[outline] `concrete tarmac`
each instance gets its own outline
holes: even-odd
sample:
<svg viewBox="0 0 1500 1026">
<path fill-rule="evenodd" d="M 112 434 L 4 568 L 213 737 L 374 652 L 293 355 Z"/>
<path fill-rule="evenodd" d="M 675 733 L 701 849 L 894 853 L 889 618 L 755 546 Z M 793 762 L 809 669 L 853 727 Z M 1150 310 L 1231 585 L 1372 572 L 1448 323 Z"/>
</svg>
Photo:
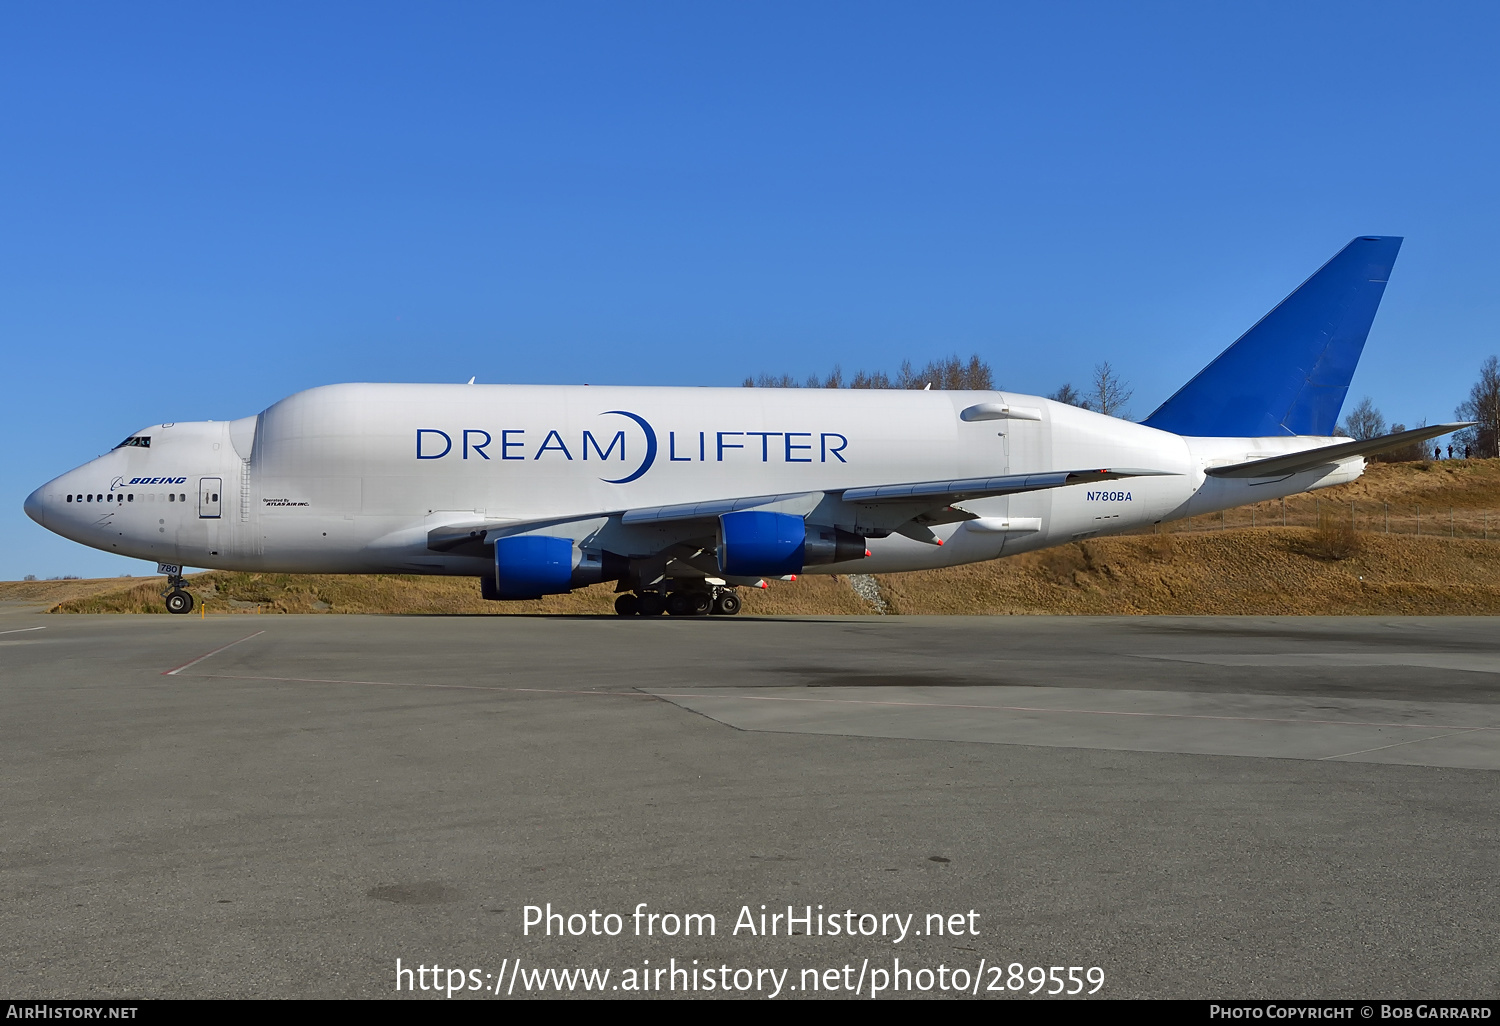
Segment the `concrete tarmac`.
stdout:
<svg viewBox="0 0 1500 1026">
<path fill-rule="evenodd" d="M 395 997 L 398 964 L 490 1001 L 527 994 L 536 969 L 610 969 L 606 996 L 683 993 L 794 998 L 886 985 L 938 996 L 960 968 L 971 995 L 1019 997 L 1009 966 L 1101 968 L 1105 997 L 1495 998 L 1500 989 L 1497 811 L 1500 804 L 1500 634 L 1489 619 L 1067 618 L 612 619 L 512 617 L 50 616 L 16 606 L 0 610 L 0 997 Z M 567 918 L 526 932 L 526 907 L 548 905 Z M 681 936 L 680 915 L 712 914 L 713 935 Z M 785 924 L 786 906 L 839 919 Z"/>
</svg>

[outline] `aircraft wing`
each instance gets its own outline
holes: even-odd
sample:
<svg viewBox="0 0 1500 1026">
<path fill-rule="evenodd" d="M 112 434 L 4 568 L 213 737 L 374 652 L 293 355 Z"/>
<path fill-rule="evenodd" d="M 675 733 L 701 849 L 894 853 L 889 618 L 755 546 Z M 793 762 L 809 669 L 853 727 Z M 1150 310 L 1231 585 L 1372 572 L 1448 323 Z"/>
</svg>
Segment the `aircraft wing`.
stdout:
<svg viewBox="0 0 1500 1026">
<path fill-rule="evenodd" d="M 935 507 L 971 499 L 999 496 L 1080 484 L 1147 476 L 1166 476 L 1174 472 L 1142 469 L 1091 469 L 1032 474 L 946 480 L 852 488 L 842 491 L 843 501 L 859 503 L 904 502 L 932 500 Z"/>
<path fill-rule="evenodd" d="M 1139 469 L 1090 469 L 1029 474 L 957 479 L 706 500 L 690 503 L 603 511 L 534 520 L 501 521 L 495 520 L 444 525 L 428 532 L 428 548 L 437 551 L 451 551 L 466 546 L 492 544 L 495 539 L 583 521 L 618 519 L 624 525 L 697 521 L 709 522 L 726 513 L 803 500 L 807 512 L 828 498 L 862 506 L 890 504 L 911 507 L 900 519 L 917 519 L 926 511 L 940 511 L 960 501 L 1126 478 L 1169 475 L 1175 472 Z"/>
<path fill-rule="evenodd" d="M 1207 468 L 1205 472 L 1208 476 L 1233 478 L 1274 477 L 1285 476 L 1338 462 L 1344 459 L 1396 449 L 1410 444 L 1446 434 L 1470 426 L 1472 421 L 1428 426 L 1365 440 L 1353 440 L 1289 454 L 1225 466 Z"/>
<path fill-rule="evenodd" d="M 757 508 L 775 503 L 799 498 L 820 493 L 798 492 L 790 493 L 704 501 L 700 502 L 625 510 L 617 514 L 625 524 L 687 520 L 716 517 L 725 513 Z"/>
</svg>

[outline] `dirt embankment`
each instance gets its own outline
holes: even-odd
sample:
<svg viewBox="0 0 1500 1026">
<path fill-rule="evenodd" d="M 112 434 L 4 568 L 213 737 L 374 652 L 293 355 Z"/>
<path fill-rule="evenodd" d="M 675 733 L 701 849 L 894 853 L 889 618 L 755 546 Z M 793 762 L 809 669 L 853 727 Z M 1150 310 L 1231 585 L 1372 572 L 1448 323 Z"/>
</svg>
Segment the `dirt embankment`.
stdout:
<svg viewBox="0 0 1500 1026">
<path fill-rule="evenodd" d="M 1500 613 L 1500 542 L 1362 534 L 1357 538 L 1358 553 L 1342 559 L 1330 557 L 1316 530 L 1303 528 L 1248 528 L 1227 531 L 1089 540 L 993 563 L 881 577 L 882 593 L 893 613 L 1217 614 L 1292 615 L 1380 614 L 1469 615 Z"/>
<path fill-rule="evenodd" d="M 470 578 L 444 578 L 409 575 L 304 575 L 239 573 L 214 571 L 189 576 L 187 586 L 207 615 L 249 613 L 550 614 L 613 615 L 614 584 L 602 585 L 532 601 L 490 602 L 481 598 L 477 581 Z M 872 609 L 840 579 L 824 577 L 775 584 L 771 590 L 741 589 L 745 613 L 798 615 L 871 613 Z M 102 582 L 67 582 L 82 585 L 103 585 L 71 597 L 60 597 L 50 611 L 64 613 L 166 613 L 162 599 L 163 577 Z M 0 584 L 0 600 L 4 599 L 11 584 Z"/>
<path fill-rule="evenodd" d="M 1279 505 L 1267 504 L 1253 528 L 1245 511 L 1234 511 L 1224 530 L 1187 530 L 1090 540 L 989 563 L 874 578 L 886 611 L 895 614 L 1384 614 L 1467 615 L 1500 613 L 1500 469 L 1500 460 L 1373 465 L 1364 478 L 1350 485 L 1288 500 L 1296 513 L 1305 505 L 1341 526 L 1353 505 L 1360 530 L 1331 535 L 1327 528 L 1279 526 Z M 211 572 L 191 576 L 188 587 L 211 615 L 231 613 L 612 614 L 612 584 L 529 602 L 485 602 L 474 580 L 400 575 L 328 576 Z M 160 578 L 0 583 L 0 600 L 50 604 L 54 612 L 163 614 Z M 741 589 L 745 615 L 834 615 L 878 612 L 844 578 L 810 575 L 796 582 L 774 582 L 769 590 Z M 1424 507 L 1432 533 L 1416 537 L 1385 516 L 1385 508 Z M 1479 531 L 1447 537 L 1442 509 L 1468 510 Z"/>
</svg>

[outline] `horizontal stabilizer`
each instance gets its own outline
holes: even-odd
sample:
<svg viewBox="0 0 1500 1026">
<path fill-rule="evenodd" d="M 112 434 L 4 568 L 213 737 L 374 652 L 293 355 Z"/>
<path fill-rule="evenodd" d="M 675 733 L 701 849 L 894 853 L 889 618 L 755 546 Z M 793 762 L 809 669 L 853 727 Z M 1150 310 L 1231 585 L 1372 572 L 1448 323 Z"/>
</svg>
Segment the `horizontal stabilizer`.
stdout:
<svg viewBox="0 0 1500 1026">
<path fill-rule="evenodd" d="M 1278 477 L 1333 464 L 1345 459 L 1397 449 L 1470 426 L 1468 422 L 1428 426 L 1365 440 L 1355 440 L 1284 455 L 1237 464 L 1209 468 L 1204 472 L 1210 476 L 1232 478 Z"/>
</svg>

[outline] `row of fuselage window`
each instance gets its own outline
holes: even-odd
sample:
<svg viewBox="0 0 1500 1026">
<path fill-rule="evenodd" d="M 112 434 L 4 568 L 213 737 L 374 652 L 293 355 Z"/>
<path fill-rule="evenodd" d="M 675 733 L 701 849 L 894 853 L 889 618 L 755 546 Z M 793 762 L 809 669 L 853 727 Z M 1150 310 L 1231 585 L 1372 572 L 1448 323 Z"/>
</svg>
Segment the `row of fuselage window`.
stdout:
<svg viewBox="0 0 1500 1026">
<path fill-rule="evenodd" d="M 66 502 L 112 502 L 117 501 L 124 502 L 128 501 L 133 502 L 135 498 L 134 493 L 126 493 L 117 497 L 113 494 L 101 495 L 67 494 Z M 182 493 L 166 493 L 165 500 L 187 502 L 187 495 Z M 146 499 L 154 501 L 154 495 L 146 492 Z"/>
</svg>

